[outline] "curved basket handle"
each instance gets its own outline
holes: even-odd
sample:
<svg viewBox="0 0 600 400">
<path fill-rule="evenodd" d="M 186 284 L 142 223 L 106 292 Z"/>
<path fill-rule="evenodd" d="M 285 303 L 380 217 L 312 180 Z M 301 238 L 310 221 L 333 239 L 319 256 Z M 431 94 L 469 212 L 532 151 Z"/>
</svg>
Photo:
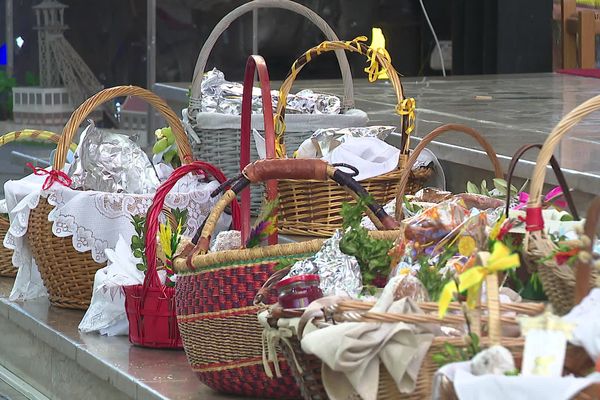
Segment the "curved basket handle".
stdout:
<svg viewBox="0 0 600 400">
<path fill-rule="evenodd" d="M 198 56 L 193 76 L 188 114 L 191 117 L 195 117 L 196 113 L 200 109 L 201 87 L 203 75 L 207 64 L 208 58 L 217 40 L 220 36 L 229 26 L 234 21 L 241 16 L 253 10 L 264 8 L 275 8 L 288 10 L 305 17 L 317 26 L 323 33 L 327 40 L 337 41 L 339 39 L 335 33 L 327 23 L 320 16 L 310 9 L 298 3 L 288 0 L 254 0 L 240 6 L 235 9 L 225 16 L 214 28 L 205 42 Z M 344 89 L 344 95 L 343 104 L 345 108 L 354 108 L 354 99 L 352 75 L 346 55 L 343 51 L 337 51 L 336 55 L 341 72 Z"/>
<path fill-rule="evenodd" d="M 275 120 L 275 124 L 277 139 L 278 152 L 277 156 L 281 158 L 285 157 L 285 148 L 283 142 L 283 135 L 285 131 L 285 114 L 287 103 L 287 97 L 293 84 L 302 68 L 306 65 L 313 59 L 323 53 L 334 51 L 346 51 L 358 53 L 366 56 L 372 61 L 373 65 L 379 65 L 386 70 L 395 91 L 397 101 L 396 112 L 402 116 L 401 131 L 402 135 L 401 146 L 401 150 L 402 154 L 408 154 L 409 145 L 408 136 L 414 128 L 414 117 L 415 103 L 414 99 L 405 99 L 401 82 L 398 74 L 392 65 L 388 54 L 384 51 L 375 51 L 371 49 L 364 43 L 367 37 L 358 37 L 351 41 L 326 41 L 308 50 L 292 64 L 290 73 L 281 86 L 279 94 L 279 100 L 277 106 Z"/>
<path fill-rule="evenodd" d="M 147 218 L 145 226 L 145 238 L 147 269 L 144 280 L 142 302 L 145 297 L 146 291 L 151 287 L 160 287 L 161 285 L 157 271 L 156 260 L 156 254 L 157 248 L 156 237 L 159 227 L 159 222 L 158 218 L 164 207 L 164 203 L 167 195 L 181 178 L 191 172 L 201 172 L 208 175 L 211 175 L 221 183 L 226 182 L 226 177 L 219 169 L 208 163 L 197 161 L 191 163 L 180 167 L 175 170 L 166 181 L 161 184 L 157 190 L 152 203 L 147 213 Z M 239 206 L 234 198 L 232 206 L 232 216 L 234 229 L 239 229 L 240 220 L 240 215 Z"/>
<path fill-rule="evenodd" d="M 539 231 L 543 230 L 543 221 L 541 209 L 542 205 L 542 192 L 545 179 L 546 167 L 556 147 L 566 133 L 586 116 L 600 108 L 600 94 L 581 104 L 565 115 L 554 128 L 546 140 L 538 156 L 534 170 L 530 187 L 530 192 L 529 202 L 527 206 L 526 227 L 527 231 Z"/>
<path fill-rule="evenodd" d="M 248 59 L 246 64 L 243 88 L 241 118 L 241 139 L 240 172 L 250 163 L 251 131 L 252 105 L 252 95 L 255 71 L 258 71 L 258 77 L 261 84 L 261 92 L 264 127 L 267 158 L 273 158 L 275 151 L 275 140 L 270 83 L 267 67 L 265 61 L 261 56 L 251 55 Z M 242 243 L 246 243 L 250 233 L 250 209 L 251 203 L 250 194 L 250 190 L 246 190 L 241 193 L 241 210 L 242 214 L 241 229 L 241 233 Z M 266 196 L 268 200 L 274 200 L 277 196 L 277 180 L 271 180 L 266 183 Z M 278 237 L 276 231 L 268 237 L 269 244 L 276 244 Z"/>
<path fill-rule="evenodd" d="M 600 219 L 600 197 L 595 197 L 592 201 L 589 207 L 586 215 L 586 219 L 584 227 L 584 234 L 590 239 L 590 243 L 583 250 L 588 252 L 590 255 L 590 262 L 584 262 L 578 259 L 575 268 L 575 276 L 576 280 L 575 285 L 575 304 L 579 304 L 589 293 L 591 288 L 596 285 L 592 281 L 592 270 L 594 267 L 594 262 L 591 258 L 593 242 Z"/>
<path fill-rule="evenodd" d="M 194 269 L 191 263 L 192 257 L 198 253 L 205 254 L 208 250 L 211 236 L 218 220 L 223 211 L 229 203 L 235 199 L 238 193 L 245 189 L 252 183 L 257 183 L 275 179 L 314 180 L 322 181 L 333 180 L 356 197 L 364 197 L 369 195 L 364 188 L 349 175 L 320 159 L 266 159 L 257 161 L 247 166 L 242 173 L 242 177 L 227 191 L 223 195 L 206 220 L 199 240 L 193 252 L 189 254 L 187 261 L 190 271 Z M 378 229 L 394 229 L 398 227 L 398 223 L 384 211 L 380 205 L 371 203 L 367 214 L 372 220 Z"/>
<path fill-rule="evenodd" d="M 433 130 L 425 136 L 411 153 L 407 161 L 404 165 L 403 172 L 398 189 L 396 199 L 396 220 L 400 221 L 402 218 L 402 200 L 406 190 L 413 167 L 423 149 L 430 143 L 446 132 L 452 131 L 464 133 L 474 138 L 485 151 L 493 166 L 495 177 L 500 178 L 504 177 L 502 167 L 492 146 L 479 132 L 472 128 L 461 124 L 445 124 Z"/>
<path fill-rule="evenodd" d="M 507 190 L 505 214 L 508 218 L 510 207 L 510 202 L 511 194 L 510 189 L 515 170 L 518 163 L 525 153 L 534 148 L 542 149 L 542 144 L 525 144 L 516 151 L 511 160 L 508 168 L 507 177 Z M 574 201 L 568 185 L 559 164 L 553 154 L 550 160 L 550 164 L 555 174 L 557 180 L 569 207 L 571 214 L 576 220 L 580 219 L 576 209 Z"/>
<path fill-rule="evenodd" d="M 134 86 L 118 86 L 102 90 L 83 102 L 72 114 L 64 128 L 54 157 L 53 166 L 54 170 L 61 170 L 65 165 L 68 147 L 72 141 L 80 124 L 89 116 L 92 111 L 105 102 L 117 97 L 126 96 L 135 96 L 141 98 L 151 105 L 163 115 L 173 132 L 182 164 L 187 164 L 193 160 L 192 153 L 190 144 L 181 122 L 171 108 L 167 105 L 165 101 L 152 92 L 142 88 Z"/>
</svg>

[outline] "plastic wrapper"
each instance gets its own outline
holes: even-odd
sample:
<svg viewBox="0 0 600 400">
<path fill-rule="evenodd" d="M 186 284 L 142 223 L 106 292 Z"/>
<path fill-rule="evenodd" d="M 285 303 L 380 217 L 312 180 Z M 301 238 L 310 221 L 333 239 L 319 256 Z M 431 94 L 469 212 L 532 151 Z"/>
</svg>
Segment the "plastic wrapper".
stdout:
<svg viewBox="0 0 600 400">
<path fill-rule="evenodd" d="M 416 302 L 424 302 L 429 301 L 429 295 L 427 290 L 419 279 L 415 276 L 411 274 L 403 274 L 397 282 L 396 280 L 396 287 L 394 291 L 394 301 L 407 297 Z"/>
<path fill-rule="evenodd" d="M 93 190 L 112 193 L 121 193 L 140 194 L 153 193 L 160 183 L 157 174 L 144 151 L 134 142 L 124 135 L 102 131 L 96 128 L 94 124 L 90 123 L 81 136 L 80 142 L 76 152 L 74 161 L 69 170 L 68 174 L 72 180 L 72 189 Z"/>
<path fill-rule="evenodd" d="M 311 274 L 316 274 L 320 276 L 320 287 L 324 296 L 337 295 L 347 295 L 354 298 L 358 297 L 363 288 L 360 267 L 355 257 L 344 254 L 339 247 L 339 243 L 342 237 L 342 230 L 337 230 L 332 237 L 326 240 L 323 244 L 322 248 L 313 256 L 295 263 L 286 278 L 293 276 Z"/>
<path fill-rule="evenodd" d="M 227 81 L 221 71 L 214 69 L 205 74 L 201 86 L 201 92 L 202 96 L 201 107 L 201 112 L 213 112 L 234 115 L 241 115 L 241 107 L 243 88 L 243 84 Z M 306 89 L 301 91 L 296 94 L 288 94 L 287 101 L 286 113 L 291 114 L 341 114 L 341 100 L 337 96 L 315 93 L 311 90 Z M 254 87 L 252 93 L 252 113 L 257 114 L 262 113 L 261 89 Z M 271 91 L 274 111 L 277 106 L 279 95 L 279 91 Z"/>
<path fill-rule="evenodd" d="M 430 187 L 426 187 L 416 192 L 410 201 L 433 203 L 440 203 L 450 198 L 454 195 L 450 192 L 436 188 Z"/>
<path fill-rule="evenodd" d="M 300 147 L 306 150 L 298 152 L 298 158 L 302 158 L 325 157 L 338 146 L 346 141 L 350 137 L 358 138 L 365 137 L 374 137 L 383 140 L 396 129 L 392 126 L 370 126 L 366 127 L 330 128 L 317 129 Z"/>
</svg>

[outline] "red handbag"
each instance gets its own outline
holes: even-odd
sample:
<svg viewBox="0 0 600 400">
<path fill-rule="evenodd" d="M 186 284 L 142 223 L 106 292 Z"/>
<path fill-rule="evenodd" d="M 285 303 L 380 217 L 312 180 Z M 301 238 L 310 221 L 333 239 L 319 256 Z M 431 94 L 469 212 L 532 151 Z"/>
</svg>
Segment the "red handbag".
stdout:
<svg viewBox="0 0 600 400">
<path fill-rule="evenodd" d="M 166 286 L 160 282 L 157 270 L 156 253 L 157 247 L 156 240 L 159 224 L 158 218 L 162 210 L 166 196 L 179 179 L 191 172 L 200 172 L 215 177 L 222 185 L 226 180 L 224 174 L 217 168 L 205 162 L 195 161 L 177 168 L 171 175 L 157 190 L 152 204 L 147 213 L 146 228 L 146 248 L 147 270 L 143 284 L 122 287 L 126 295 L 125 304 L 126 313 L 129 321 L 129 339 L 132 344 L 147 347 L 181 349 L 183 345 L 177 322 L 175 299 L 175 288 Z M 234 229 L 240 229 L 240 210 L 238 204 L 235 200 L 232 204 L 232 214 Z"/>
</svg>

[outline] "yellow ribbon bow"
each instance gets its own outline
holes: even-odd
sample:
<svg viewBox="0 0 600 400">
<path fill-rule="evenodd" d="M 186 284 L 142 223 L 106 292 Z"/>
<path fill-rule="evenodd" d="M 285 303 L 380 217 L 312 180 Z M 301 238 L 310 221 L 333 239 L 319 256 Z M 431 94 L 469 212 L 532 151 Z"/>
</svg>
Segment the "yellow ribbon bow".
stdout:
<svg viewBox="0 0 600 400">
<path fill-rule="evenodd" d="M 406 98 L 400 103 L 396 107 L 396 111 L 399 115 L 408 117 L 408 125 L 406 131 L 407 136 L 414 130 L 416 117 L 415 113 L 416 107 L 416 102 L 414 98 Z"/>
<path fill-rule="evenodd" d="M 476 266 L 471 268 L 459 275 L 458 281 L 458 288 L 454 280 L 445 285 L 440 296 L 438 304 L 440 318 L 444 317 L 455 293 L 460 292 L 467 291 L 467 305 L 472 308 L 476 305 L 479 298 L 480 289 L 485 278 L 488 275 L 520 266 L 520 260 L 518 254 L 511 254 L 509 248 L 500 242 L 495 242 L 492 252 L 484 266 Z"/>
</svg>

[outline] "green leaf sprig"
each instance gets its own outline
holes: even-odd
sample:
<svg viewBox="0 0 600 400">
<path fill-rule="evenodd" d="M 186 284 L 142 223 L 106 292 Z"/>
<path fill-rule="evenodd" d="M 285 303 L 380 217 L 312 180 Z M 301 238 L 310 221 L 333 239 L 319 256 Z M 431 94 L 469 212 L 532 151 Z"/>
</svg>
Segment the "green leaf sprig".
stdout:
<svg viewBox="0 0 600 400">
<path fill-rule="evenodd" d="M 137 258 L 142 259 L 142 262 L 136 265 L 137 269 L 141 271 L 147 271 L 147 265 L 145 253 L 145 225 L 146 219 L 145 215 L 131 215 L 131 221 L 134 228 L 135 232 L 131 239 L 131 244 L 130 246 L 134 256 Z"/>
<path fill-rule="evenodd" d="M 367 229 L 361 226 L 362 215 L 373 200 L 369 197 L 359 199 L 355 204 L 343 203 L 341 213 L 343 220 L 343 224 L 344 233 L 339 245 L 341 251 L 345 254 L 356 257 L 360 267 L 363 283 L 367 288 L 374 285 L 376 279 L 388 276 L 390 268 L 391 259 L 388 253 L 392 247 L 393 243 L 391 240 L 381 240 L 370 237 Z"/>
</svg>

